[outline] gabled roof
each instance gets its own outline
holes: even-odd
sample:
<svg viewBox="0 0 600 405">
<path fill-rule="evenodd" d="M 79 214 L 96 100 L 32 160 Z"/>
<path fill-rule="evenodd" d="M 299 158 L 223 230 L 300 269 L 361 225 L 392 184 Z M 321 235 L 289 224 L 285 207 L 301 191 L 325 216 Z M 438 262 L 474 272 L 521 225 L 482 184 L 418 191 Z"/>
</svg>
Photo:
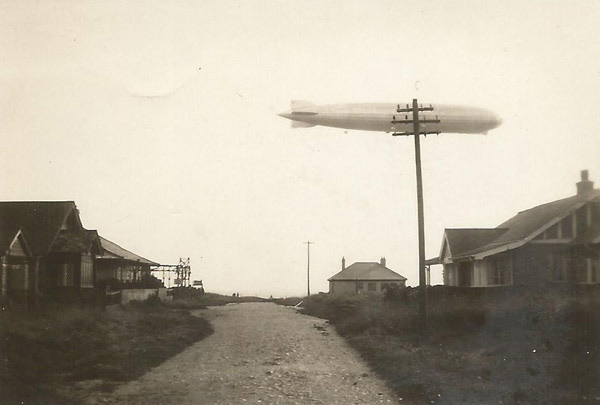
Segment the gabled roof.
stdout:
<svg viewBox="0 0 600 405">
<path fill-rule="evenodd" d="M 462 255 L 466 256 L 481 255 L 489 252 L 491 254 L 498 249 L 502 250 L 513 249 L 519 247 L 533 239 L 550 227 L 569 215 L 575 210 L 592 200 L 600 198 L 600 190 L 593 190 L 591 193 L 581 194 L 537 206 L 520 212 L 516 215 L 498 226 L 498 228 L 507 228 L 508 230 L 500 236 L 489 243 L 485 245 L 463 253 Z"/>
<path fill-rule="evenodd" d="M 7 252 L 18 234 L 20 229 L 14 224 L 2 226 L 0 223 L 0 257 L 4 256 Z"/>
<path fill-rule="evenodd" d="M 506 228 L 501 226 L 497 228 L 463 229 L 445 229 L 445 237 L 452 256 L 460 256 L 464 253 L 483 246 L 500 237 L 509 230 Z"/>
<path fill-rule="evenodd" d="M 48 253 L 53 242 L 60 230 L 63 224 L 72 212 L 77 212 L 74 201 L 14 201 L 12 202 L 0 202 L 0 228 L 13 229 L 20 228 L 31 249 L 33 255 L 40 256 Z M 76 220 L 79 222 L 78 215 Z"/>
<path fill-rule="evenodd" d="M 470 257 L 474 257 L 479 259 L 501 251 L 517 248 L 530 241 L 580 207 L 593 200 L 600 198 L 600 190 L 594 189 L 587 193 L 583 193 L 537 206 L 520 212 L 508 220 L 500 224 L 497 228 L 489 229 L 445 229 L 444 244 L 446 240 L 450 248 L 451 256 L 454 261 Z M 591 229 L 581 236 L 593 244 L 599 239 L 598 230 Z M 428 260 L 428 264 L 437 264 L 441 262 L 441 257 L 437 259 L 433 258 Z"/>
<path fill-rule="evenodd" d="M 102 259 L 123 259 L 137 262 L 150 265 L 160 265 L 157 263 L 140 256 L 133 253 L 125 249 L 113 242 L 101 236 L 99 236 L 103 252 L 102 255 L 97 258 Z"/>
<path fill-rule="evenodd" d="M 348 280 L 357 281 L 376 280 L 380 281 L 384 280 L 395 281 L 405 281 L 406 278 L 382 265 L 376 262 L 356 262 L 328 279 L 328 281 L 333 281 Z"/>
<path fill-rule="evenodd" d="M 0 257 L 5 256 L 10 250 L 14 243 L 16 239 L 20 239 L 24 251 L 27 256 L 30 256 L 30 249 L 20 229 L 10 228 L 0 228 Z"/>
<path fill-rule="evenodd" d="M 438 257 L 428 259 L 424 264 L 428 265 L 442 264 L 445 256 L 444 253 L 447 249 L 449 256 L 454 257 L 461 256 L 467 252 L 486 245 L 499 237 L 509 229 L 500 228 L 449 228 L 445 229 L 441 249 Z"/>
<path fill-rule="evenodd" d="M 58 234 L 51 248 L 51 252 L 74 253 L 89 253 L 94 251 L 99 252 L 101 248 L 97 231 L 93 230 L 72 231 L 62 230 Z"/>
</svg>

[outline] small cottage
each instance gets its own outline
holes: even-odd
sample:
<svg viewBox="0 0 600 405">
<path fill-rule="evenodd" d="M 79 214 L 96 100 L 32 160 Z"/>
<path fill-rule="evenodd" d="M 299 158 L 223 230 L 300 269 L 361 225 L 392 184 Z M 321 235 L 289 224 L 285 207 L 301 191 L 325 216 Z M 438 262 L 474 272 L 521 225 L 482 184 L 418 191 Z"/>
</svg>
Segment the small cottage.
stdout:
<svg viewBox="0 0 600 405">
<path fill-rule="evenodd" d="M 329 293 L 333 295 L 356 294 L 372 293 L 373 294 L 381 294 L 388 288 L 393 285 L 400 287 L 405 287 L 406 278 L 386 267 L 386 259 L 382 257 L 379 263 L 375 262 L 357 262 L 347 267 L 345 265 L 345 258 L 342 258 L 342 270 L 338 273 L 328 279 L 329 283 Z"/>
</svg>

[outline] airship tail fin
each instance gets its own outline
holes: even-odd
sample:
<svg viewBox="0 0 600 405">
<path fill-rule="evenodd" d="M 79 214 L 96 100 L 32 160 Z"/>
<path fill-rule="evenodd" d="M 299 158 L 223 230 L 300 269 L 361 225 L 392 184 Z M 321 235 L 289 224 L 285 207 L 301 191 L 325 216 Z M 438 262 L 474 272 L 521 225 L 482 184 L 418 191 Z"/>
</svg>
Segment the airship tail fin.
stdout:
<svg viewBox="0 0 600 405">
<path fill-rule="evenodd" d="M 307 123 L 305 122 L 292 120 L 291 123 L 291 127 L 294 128 L 302 128 L 311 127 L 315 126 L 315 124 Z"/>
<path fill-rule="evenodd" d="M 298 100 L 293 100 L 291 103 L 291 107 L 292 113 L 312 113 L 316 114 L 316 108 L 315 104 L 308 101 Z"/>
</svg>

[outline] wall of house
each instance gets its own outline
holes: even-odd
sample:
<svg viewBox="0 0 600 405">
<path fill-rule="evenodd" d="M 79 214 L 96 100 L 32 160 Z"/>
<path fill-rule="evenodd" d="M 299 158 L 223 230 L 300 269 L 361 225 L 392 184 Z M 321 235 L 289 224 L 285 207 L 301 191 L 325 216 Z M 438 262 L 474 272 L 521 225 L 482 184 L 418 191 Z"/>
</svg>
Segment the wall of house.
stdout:
<svg viewBox="0 0 600 405">
<path fill-rule="evenodd" d="M 135 262 L 131 262 L 123 260 L 107 259 L 100 259 L 96 261 L 97 276 L 97 280 L 101 280 L 109 278 L 115 278 L 123 283 L 134 284 L 141 282 L 143 274 L 150 274 L 150 269 L 149 265 Z"/>
<path fill-rule="evenodd" d="M 521 247 L 513 251 L 513 285 L 541 285 L 551 280 L 551 274 L 550 261 L 551 253 L 556 250 L 550 246 L 529 244 Z"/>
<path fill-rule="evenodd" d="M 153 289 L 125 289 L 121 290 L 121 304 L 125 304 L 129 302 L 134 300 L 143 301 L 152 296 L 156 295 L 162 300 L 172 300 L 172 296 L 167 296 L 167 288 L 155 288 Z"/>
<path fill-rule="evenodd" d="M 375 293 L 381 294 L 387 285 L 392 284 L 396 284 L 400 287 L 405 287 L 405 282 L 403 281 L 369 280 L 335 280 L 330 282 L 329 293 L 333 295 L 342 295 L 360 293 L 358 294 Z"/>
<path fill-rule="evenodd" d="M 340 295 L 351 294 L 356 293 L 357 287 L 357 283 L 354 281 L 349 281 L 338 280 L 334 281 L 329 281 L 329 293 L 333 295 Z"/>
<path fill-rule="evenodd" d="M 447 263 L 443 265 L 443 281 L 444 285 L 451 286 L 457 286 L 458 284 L 457 270 L 455 264 L 453 263 Z"/>
</svg>

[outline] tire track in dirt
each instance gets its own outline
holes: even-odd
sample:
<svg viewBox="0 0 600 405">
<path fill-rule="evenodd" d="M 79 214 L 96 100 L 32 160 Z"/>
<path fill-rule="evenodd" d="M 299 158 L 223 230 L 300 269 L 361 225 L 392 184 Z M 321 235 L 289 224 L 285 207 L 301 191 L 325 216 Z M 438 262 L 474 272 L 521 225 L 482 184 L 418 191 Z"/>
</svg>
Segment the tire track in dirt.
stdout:
<svg viewBox="0 0 600 405">
<path fill-rule="evenodd" d="M 121 386 L 112 393 L 89 398 L 88 404 L 110 403 L 125 404 L 238 404 L 255 403 L 278 404 L 354 404 L 397 403 L 394 395 L 326 321 L 297 313 L 295 309 L 268 303 L 245 303 L 196 311 L 196 314 L 210 320 L 215 330 L 214 334 L 190 347 L 138 379 Z"/>
</svg>

